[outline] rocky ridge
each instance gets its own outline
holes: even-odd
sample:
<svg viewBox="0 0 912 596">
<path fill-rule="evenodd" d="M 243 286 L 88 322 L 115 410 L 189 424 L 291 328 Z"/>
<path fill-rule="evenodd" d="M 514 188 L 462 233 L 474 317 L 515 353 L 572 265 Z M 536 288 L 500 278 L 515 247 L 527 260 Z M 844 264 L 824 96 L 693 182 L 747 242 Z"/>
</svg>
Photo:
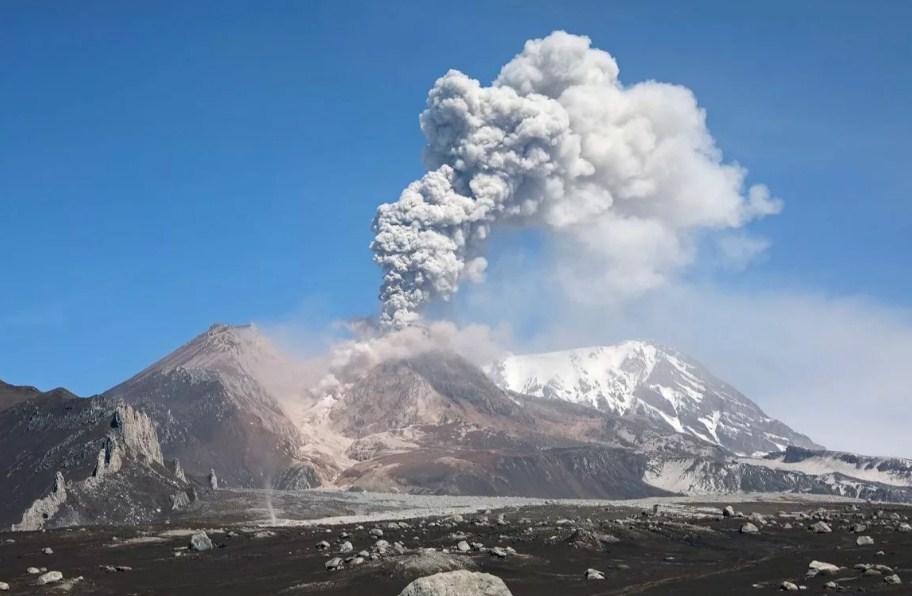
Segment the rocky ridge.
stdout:
<svg viewBox="0 0 912 596">
<path fill-rule="evenodd" d="M 52 397 L 28 400 L 0 413 L 0 448 L 5 453 L 16 453 L 7 461 L 6 482 L 0 485 L 0 498 L 6 505 L 0 512 L 0 523 L 16 530 L 35 530 L 47 527 L 91 523 L 135 523 L 155 519 L 165 509 L 170 509 L 177 495 L 185 495 L 181 500 L 189 502 L 190 485 L 173 472 L 163 459 L 153 424 L 147 416 L 124 403 L 99 397 L 83 399 Z"/>
</svg>

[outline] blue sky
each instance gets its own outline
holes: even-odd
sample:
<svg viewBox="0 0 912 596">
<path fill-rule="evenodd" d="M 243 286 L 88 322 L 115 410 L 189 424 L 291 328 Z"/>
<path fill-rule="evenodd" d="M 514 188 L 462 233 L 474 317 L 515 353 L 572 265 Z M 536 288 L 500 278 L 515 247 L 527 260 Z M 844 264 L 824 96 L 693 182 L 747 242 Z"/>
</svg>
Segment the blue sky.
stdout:
<svg viewBox="0 0 912 596">
<path fill-rule="evenodd" d="M 912 41 L 907 33 L 912 7 L 908 2 L 621 2 L 379 3 L 223 2 L 3 2 L 0 8 L 0 180 L 0 271 L 0 379 L 47 388 L 63 385 L 83 394 L 106 390 L 215 322 L 279 321 L 304 316 L 315 329 L 335 319 L 375 313 L 379 276 L 368 249 L 375 205 L 396 199 L 402 187 L 421 174 L 422 137 L 416 121 L 432 82 L 452 67 L 488 83 L 527 40 L 560 29 L 586 35 L 617 58 L 626 84 L 651 79 L 684 84 L 695 92 L 724 155 L 750 168 L 749 181 L 766 183 L 787 204 L 783 213 L 751 227 L 773 242 L 767 259 L 743 274 L 715 274 L 712 282 L 747 292 L 787 287 L 832 296 L 856 296 L 904 314 L 912 307 L 912 188 L 907 165 L 912 152 Z"/>
</svg>

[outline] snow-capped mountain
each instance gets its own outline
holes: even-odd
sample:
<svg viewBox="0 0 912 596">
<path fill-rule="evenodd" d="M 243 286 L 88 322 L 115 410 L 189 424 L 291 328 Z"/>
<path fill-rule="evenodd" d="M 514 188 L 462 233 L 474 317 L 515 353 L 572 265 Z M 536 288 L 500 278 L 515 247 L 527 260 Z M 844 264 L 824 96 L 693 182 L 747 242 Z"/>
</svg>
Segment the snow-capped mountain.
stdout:
<svg viewBox="0 0 912 596">
<path fill-rule="evenodd" d="M 641 341 L 629 341 L 614 346 L 596 347 L 541 354 L 508 357 L 487 367 L 487 372 L 498 385 L 520 395 L 530 395 L 576 403 L 621 416 L 643 416 L 663 423 L 674 431 L 691 435 L 739 454 L 752 454 L 783 450 L 790 445 L 819 449 L 810 439 L 767 415 L 755 404 L 734 388 L 711 374 L 697 362 L 671 349 Z"/>
</svg>

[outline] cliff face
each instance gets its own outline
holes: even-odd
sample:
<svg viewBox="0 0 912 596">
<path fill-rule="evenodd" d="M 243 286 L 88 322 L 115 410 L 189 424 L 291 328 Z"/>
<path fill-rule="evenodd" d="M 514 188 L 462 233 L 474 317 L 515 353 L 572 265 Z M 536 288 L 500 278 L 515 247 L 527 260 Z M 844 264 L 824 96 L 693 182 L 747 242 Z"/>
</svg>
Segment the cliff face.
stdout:
<svg viewBox="0 0 912 596">
<path fill-rule="evenodd" d="M 162 511 L 169 511 L 175 502 L 189 503 L 188 483 L 177 472 L 179 467 L 165 465 L 155 429 L 149 417 L 126 404 L 103 398 L 48 398 L 26 401 L 0 413 L 0 451 L 13 454 L 0 489 L 0 525 L 17 530 L 33 530 L 64 525 L 106 523 L 134 523 L 153 520 Z"/>
<path fill-rule="evenodd" d="M 137 464 L 149 466 L 164 466 L 161 448 L 154 425 L 148 416 L 127 405 L 117 404 L 111 423 L 111 429 L 105 438 L 104 445 L 98 454 L 93 474 L 93 478 L 100 478 L 107 474 L 119 471 L 123 465 L 125 458 L 133 458 Z M 173 474 L 178 478 L 177 471 L 180 467 L 176 466 Z"/>
</svg>

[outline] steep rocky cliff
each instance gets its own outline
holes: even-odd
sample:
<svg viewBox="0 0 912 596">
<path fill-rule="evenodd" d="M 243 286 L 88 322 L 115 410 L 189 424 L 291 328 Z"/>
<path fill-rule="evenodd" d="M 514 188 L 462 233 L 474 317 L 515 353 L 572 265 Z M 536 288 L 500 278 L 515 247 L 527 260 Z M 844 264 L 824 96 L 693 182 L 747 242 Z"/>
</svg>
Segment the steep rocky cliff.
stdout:
<svg viewBox="0 0 912 596">
<path fill-rule="evenodd" d="M 6 457 L 3 481 L 0 485 L 0 525 L 17 530 L 29 530 L 67 525 L 136 523 L 155 519 L 171 509 L 175 500 L 189 501 L 191 486 L 164 462 L 154 426 L 148 416 L 121 402 L 103 398 L 68 398 L 57 396 L 27 400 L 0 413 L 0 450 Z"/>
</svg>

